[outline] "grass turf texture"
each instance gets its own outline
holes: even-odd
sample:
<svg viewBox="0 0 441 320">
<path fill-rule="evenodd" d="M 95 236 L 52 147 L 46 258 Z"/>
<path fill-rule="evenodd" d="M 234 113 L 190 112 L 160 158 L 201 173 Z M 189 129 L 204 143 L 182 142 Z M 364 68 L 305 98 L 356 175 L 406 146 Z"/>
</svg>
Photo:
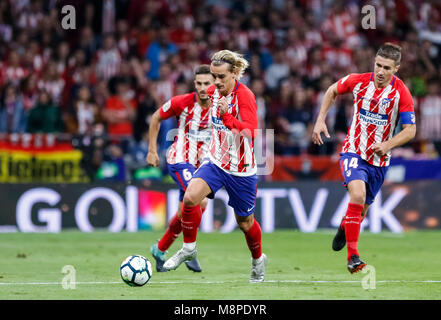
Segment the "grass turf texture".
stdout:
<svg viewBox="0 0 441 320">
<path fill-rule="evenodd" d="M 302 233 L 295 231 L 278 231 L 271 234 L 263 234 L 263 248 L 268 257 L 266 283 L 252 284 L 248 283 L 251 266 L 250 255 L 243 235 L 239 230 L 229 234 L 214 233 L 198 235 L 198 251 L 203 273 L 189 272 L 184 264 L 175 271 L 160 274 L 154 270 L 152 279 L 144 287 L 129 287 L 120 278 L 119 267 L 124 258 L 132 254 L 144 255 L 156 266 L 148 248 L 163 234 L 158 232 L 114 233 L 101 232 L 87 233 L 68 231 L 57 234 L 36 234 L 18 233 L 0 234 L 0 299 L 153 299 L 157 300 L 182 299 L 212 299 L 216 300 L 231 299 L 273 299 L 277 300 L 318 299 L 441 299 L 441 260 L 439 254 L 440 232 L 431 231 L 396 234 L 388 233 L 372 234 L 365 232 L 360 235 L 359 251 L 363 260 L 374 267 L 376 272 L 376 289 L 363 289 L 361 281 L 367 274 L 359 273 L 351 275 L 346 268 L 346 248 L 339 252 L 332 252 L 331 245 L 334 234 L 334 230 L 311 233 Z M 62 288 L 62 267 L 71 264 L 76 270 L 76 288 L 68 290 Z M 182 235 L 170 248 L 168 258 L 181 247 Z"/>
</svg>

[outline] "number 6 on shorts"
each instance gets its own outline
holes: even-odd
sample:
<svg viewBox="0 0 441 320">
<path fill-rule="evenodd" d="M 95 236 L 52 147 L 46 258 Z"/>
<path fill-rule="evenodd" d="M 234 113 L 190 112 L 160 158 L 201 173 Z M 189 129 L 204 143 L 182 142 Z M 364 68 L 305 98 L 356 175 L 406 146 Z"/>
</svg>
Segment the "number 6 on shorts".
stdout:
<svg viewBox="0 0 441 320">
<path fill-rule="evenodd" d="M 183 175 L 183 176 L 186 181 L 190 181 L 192 177 L 192 173 L 187 169 L 185 169 L 182 171 Z"/>
</svg>

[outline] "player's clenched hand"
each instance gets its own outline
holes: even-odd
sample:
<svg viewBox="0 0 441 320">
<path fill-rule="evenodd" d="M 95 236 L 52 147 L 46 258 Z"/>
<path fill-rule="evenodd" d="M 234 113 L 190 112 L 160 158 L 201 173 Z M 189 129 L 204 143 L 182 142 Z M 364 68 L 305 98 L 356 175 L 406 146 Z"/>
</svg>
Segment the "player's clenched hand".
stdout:
<svg viewBox="0 0 441 320">
<path fill-rule="evenodd" d="M 223 95 L 219 100 L 219 115 L 222 117 L 228 110 L 228 103 L 225 97 Z"/>
<path fill-rule="evenodd" d="M 386 155 L 389 150 L 387 143 L 388 142 L 383 142 L 381 143 L 376 143 L 372 146 L 372 150 L 380 157 Z"/>
<path fill-rule="evenodd" d="M 321 145 L 323 144 L 323 139 L 322 141 L 321 133 L 324 133 L 327 138 L 330 138 L 330 136 L 328 132 L 327 127 L 324 121 L 317 121 L 314 127 L 312 135 L 312 140 L 314 144 Z"/>
<path fill-rule="evenodd" d="M 151 166 L 158 167 L 159 163 L 159 157 L 157 153 L 158 152 L 148 152 L 146 159 L 147 163 Z"/>
</svg>

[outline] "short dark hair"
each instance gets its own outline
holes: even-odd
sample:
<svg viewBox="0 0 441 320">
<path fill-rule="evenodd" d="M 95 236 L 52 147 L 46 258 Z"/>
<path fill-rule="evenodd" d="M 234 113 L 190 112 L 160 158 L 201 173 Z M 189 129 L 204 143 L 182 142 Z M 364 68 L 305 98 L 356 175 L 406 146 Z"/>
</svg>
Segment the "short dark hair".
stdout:
<svg viewBox="0 0 441 320">
<path fill-rule="evenodd" d="M 210 65 L 206 64 L 201 64 L 203 65 L 199 65 L 195 70 L 195 75 L 202 74 L 211 74 L 210 67 Z"/>
<path fill-rule="evenodd" d="M 376 55 L 385 58 L 390 59 L 394 61 L 396 65 L 400 65 L 401 59 L 401 47 L 395 44 L 389 42 L 385 42 L 378 50 Z"/>
</svg>

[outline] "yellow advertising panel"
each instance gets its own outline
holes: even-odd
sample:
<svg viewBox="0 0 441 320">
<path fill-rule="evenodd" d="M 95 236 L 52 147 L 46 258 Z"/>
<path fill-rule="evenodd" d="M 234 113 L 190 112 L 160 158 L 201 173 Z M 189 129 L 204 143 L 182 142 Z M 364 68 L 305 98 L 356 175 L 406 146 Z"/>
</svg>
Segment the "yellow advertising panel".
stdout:
<svg viewBox="0 0 441 320">
<path fill-rule="evenodd" d="M 70 183 L 89 182 L 89 179 L 81 167 L 82 152 L 78 150 L 67 150 L 39 151 L 13 150 L 6 148 L 0 148 L 0 182 L 19 183 L 30 183 L 34 182 L 43 183 Z"/>
</svg>

